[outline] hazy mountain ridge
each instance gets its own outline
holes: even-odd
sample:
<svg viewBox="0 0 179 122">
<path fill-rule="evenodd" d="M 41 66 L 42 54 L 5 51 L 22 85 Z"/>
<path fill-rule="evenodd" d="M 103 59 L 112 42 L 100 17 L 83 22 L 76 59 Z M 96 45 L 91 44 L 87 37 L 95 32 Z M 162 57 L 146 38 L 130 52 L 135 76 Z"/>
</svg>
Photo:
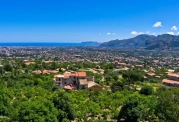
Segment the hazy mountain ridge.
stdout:
<svg viewBox="0 0 179 122">
<path fill-rule="evenodd" d="M 79 43 L 83 46 L 99 46 L 101 43 L 93 41 L 87 41 L 85 42 L 84 42 Z"/>
<path fill-rule="evenodd" d="M 102 47 L 108 47 L 123 48 L 132 48 L 130 47 L 134 48 L 137 47 L 141 47 L 145 46 L 145 41 L 151 38 L 154 38 L 154 36 L 148 35 L 139 35 L 133 38 L 125 39 L 121 40 L 115 39 L 117 40 L 112 40 L 108 42 L 103 43 L 99 46 Z"/>
<path fill-rule="evenodd" d="M 179 47 L 179 36 L 177 36 L 166 34 L 162 34 L 164 35 L 159 35 L 154 38 L 152 38 L 146 41 L 145 44 L 147 49 L 158 49 L 156 48 L 161 49 L 169 49 L 175 47 Z"/>
<path fill-rule="evenodd" d="M 112 40 L 108 42 L 105 42 L 100 45 L 100 47 L 119 48 L 136 48 L 145 47 L 147 49 L 169 49 L 173 47 L 179 47 L 179 36 L 177 36 L 166 34 L 155 36 L 151 35 L 147 35 L 143 34 L 144 35 L 139 35 L 133 38 L 125 39 L 121 40 L 115 39 L 117 40 Z"/>
</svg>

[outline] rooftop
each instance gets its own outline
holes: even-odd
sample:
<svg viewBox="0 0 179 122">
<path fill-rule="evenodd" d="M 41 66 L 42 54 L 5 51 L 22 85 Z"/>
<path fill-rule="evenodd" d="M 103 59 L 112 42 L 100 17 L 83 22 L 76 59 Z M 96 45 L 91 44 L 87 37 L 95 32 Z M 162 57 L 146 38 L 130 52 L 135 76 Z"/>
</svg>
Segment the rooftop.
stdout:
<svg viewBox="0 0 179 122">
<path fill-rule="evenodd" d="M 79 79 L 80 85 L 87 85 L 88 83 L 87 79 Z"/>
<path fill-rule="evenodd" d="M 163 78 L 162 83 L 175 84 L 179 85 L 179 82 L 174 80 L 164 79 Z"/>
<path fill-rule="evenodd" d="M 179 77 L 179 75 L 175 73 L 168 73 L 168 76 L 175 77 Z"/>
<path fill-rule="evenodd" d="M 64 89 L 68 90 L 72 90 L 72 87 L 68 85 L 63 87 L 65 88 Z"/>
</svg>

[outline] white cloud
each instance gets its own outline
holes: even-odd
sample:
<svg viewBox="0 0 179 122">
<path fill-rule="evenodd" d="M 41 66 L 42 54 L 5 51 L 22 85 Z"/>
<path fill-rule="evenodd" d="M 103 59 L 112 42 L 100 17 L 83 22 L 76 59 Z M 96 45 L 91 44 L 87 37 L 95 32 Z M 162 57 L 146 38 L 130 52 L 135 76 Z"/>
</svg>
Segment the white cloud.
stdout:
<svg viewBox="0 0 179 122">
<path fill-rule="evenodd" d="M 107 33 L 107 35 L 111 35 L 111 33 Z"/>
<path fill-rule="evenodd" d="M 162 26 L 162 22 L 157 22 L 152 26 L 155 27 L 161 27 Z"/>
<path fill-rule="evenodd" d="M 174 35 L 174 32 L 167 32 L 167 34 Z"/>
<path fill-rule="evenodd" d="M 179 35 L 179 32 L 176 34 Z"/>
<path fill-rule="evenodd" d="M 172 30 L 176 30 L 179 29 L 175 26 L 174 26 L 170 29 Z"/>
<path fill-rule="evenodd" d="M 138 32 L 136 31 L 132 31 L 131 34 L 134 35 L 138 35 Z"/>
<path fill-rule="evenodd" d="M 117 34 L 115 33 L 111 34 L 113 35 Z"/>
<path fill-rule="evenodd" d="M 139 32 L 138 35 L 140 35 L 144 34 L 144 32 Z"/>
<path fill-rule="evenodd" d="M 146 34 L 149 34 L 150 32 L 151 31 L 147 31 Z"/>
<path fill-rule="evenodd" d="M 142 32 L 132 31 L 131 34 L 134 35 L 139 35 L 144 34 L 146 33 Z"/>
</svg>

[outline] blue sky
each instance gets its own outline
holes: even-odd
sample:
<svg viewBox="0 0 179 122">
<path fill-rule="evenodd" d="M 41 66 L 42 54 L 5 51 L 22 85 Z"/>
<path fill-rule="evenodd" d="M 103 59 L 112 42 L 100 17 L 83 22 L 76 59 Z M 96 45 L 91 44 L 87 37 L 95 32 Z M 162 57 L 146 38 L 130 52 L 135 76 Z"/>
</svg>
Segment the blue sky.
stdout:
<svg viewBox="0 0 179 122">
<path fill-rule="evenodd" d="M 103 42 L 115 39 L 121 39 L 133 37 L 137 35 L 145 33 L 150 34 L 156 35 L 166 33 L 173 34 L 177 35 L 179 31 L 178 29 L 179 25 L 179 0 L 0 0 L 0 42 L 70 42 L 93 41 Z"/>
</svg>

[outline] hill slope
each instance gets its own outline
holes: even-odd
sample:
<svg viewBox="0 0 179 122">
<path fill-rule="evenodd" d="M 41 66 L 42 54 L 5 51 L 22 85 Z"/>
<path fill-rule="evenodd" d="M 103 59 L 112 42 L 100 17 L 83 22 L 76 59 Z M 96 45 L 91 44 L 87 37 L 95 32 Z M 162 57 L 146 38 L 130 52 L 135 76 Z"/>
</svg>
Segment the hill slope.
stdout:
<svg viewBox="0 0 179 122">
<path fill-rule="evenodd" d="M 167 34 L 163 34 L 163 35 L 154 36 L 150 35 L 139 35 L 133 38 L 121 40 L 114 40 L 107 42 L 101 44 L 100 47 L 104 47 L 121 48 L 136 48 L 145 47 L 147 49 L 169 49 L 175 47 L 179 47 L 179 36 L 176 36 Z"/>
<path fill-rule="evenodd" d="M 166 34 L 162 34 L 164 35 L 158 35 L 157 37 L 147 40 L 145 44 L 148 50 L 149 49 L 158 49 L 156 48 L 161 49 L 168 49 L 176 47 L 179 47 L 179 36 L 177 36 Z"/>
<path fill-rule="evenodd" d="M 120 40 L 116 39 L 118 40 L 112 40 L 108 42 L 103 43 L 99 46 L 102 47 L 108 47 L 123 48 L 133 48 L 146 46 L 145 45 L 146 40 L 148 40 L 152 38 L 154 38 L 154 36 L 148 35 L 139 35 L 133 38 Z"/>
</svg>

